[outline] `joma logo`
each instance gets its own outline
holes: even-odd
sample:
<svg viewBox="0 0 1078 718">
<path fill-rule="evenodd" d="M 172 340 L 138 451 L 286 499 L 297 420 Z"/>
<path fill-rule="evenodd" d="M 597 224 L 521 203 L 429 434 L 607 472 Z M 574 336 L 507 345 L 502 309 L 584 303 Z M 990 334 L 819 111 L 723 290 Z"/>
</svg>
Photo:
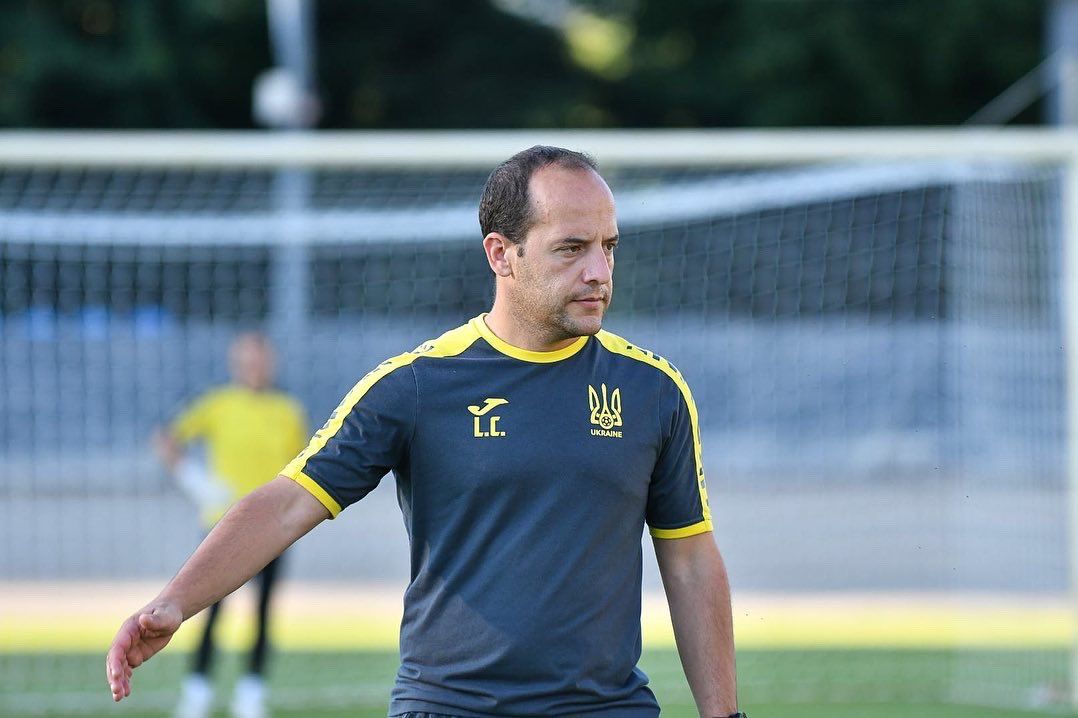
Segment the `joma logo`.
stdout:
<svg viewBox="0 0 1078 718">
<path fill-rule="evenodd" d="M 506 432 L 498 430 L 498 422 L 501 416 L 490 416 L 484 429 L 483 420 L 490 411 L 499 406 L 509 404 L 508 400 L 500 398 L 486 398 L 482 407 L 475 405 L 468 406 L 468 410 L 473 416 L 473 436 L 477 438 L 500 437 L 507 436 Z"/>
</svg>

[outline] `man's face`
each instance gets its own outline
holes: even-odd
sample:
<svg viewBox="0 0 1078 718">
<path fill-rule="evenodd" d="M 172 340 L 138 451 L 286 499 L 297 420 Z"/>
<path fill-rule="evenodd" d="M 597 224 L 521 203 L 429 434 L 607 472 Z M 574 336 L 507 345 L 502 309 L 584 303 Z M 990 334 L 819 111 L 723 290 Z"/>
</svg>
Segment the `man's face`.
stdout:
<svg viewBox="0 0 1078 718">
<path fill-rule="evenodd" d="M 257 336 L 245 335 L 236 339 L 230 350 L 230 366 L 234 381 L 241 385 L 254 390 L 264 389 L 272 383 L 274 372 L 274 360 L 273 353 L 268 344 Z"/>
<path fill-rule="evenodd" d="M 549 331 L 552 338 L 563 339 L 594 334 L 600 330 L 603 317 L 612 297 L 613 285 L 614 249 L 618 240 L 614 201 L 609 188 L 599 175 L 591 170 L 569 169 L 551 165 L 539 170 L 531 177 L 529 188 L 535 222 L 525 238 L 523 256 L 518 256 L 515 247 L 508 254 L 513 269 L 513 280 L 509 286 L 509 298 L 515 314 Z"/>
</svg>

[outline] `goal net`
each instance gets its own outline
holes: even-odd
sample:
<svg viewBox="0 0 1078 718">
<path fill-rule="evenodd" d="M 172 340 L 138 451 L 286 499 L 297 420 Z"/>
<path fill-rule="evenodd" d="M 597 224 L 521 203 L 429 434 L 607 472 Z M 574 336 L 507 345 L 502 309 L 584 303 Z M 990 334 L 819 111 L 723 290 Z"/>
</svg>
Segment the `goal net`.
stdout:
<svg viewBox="0 0 1078 718">
<path fill-rule="evenodd" d="M 149 448 L 150 433 L 200 392 L 227 381 L 226 346 L 240 330 L 264 330 L 277 346 L 280 385 L 301 400 L 315 427 L 368 368 L 490 308 L 492 282 L 480 245 L 476 207 L 485 176 L 497 160 L 540 139 L 594 153 L 616 196 L 621 237 L 608 329 L 669 358 L 686 375 L 698 402 L 716 534 L 733 576 L 744 703 L 790 700 L 953 702 L 1052 708 L 1069 702 L 1067 390 L 1064 344 L 1065 157 L 978 144 L 976 151 L 941 151 L 932 140 L 887 158 L 885 133 L 871 145 L 782 135 L 789 157 L 769 145 L 757 155 L 723 135 L 597 135 L 328 138 L 8 136 L 0 152 L 0 712 L 96 711 L 108 702 L 99 660 L 119 620 L 153 596 L 200 539 L 196 511 L 157 465 Z M 391 649 L 408 567 L 404 531 L 389 478 L 367 500 L 300 542 L 290 557 L 275 630 L 281 654 L 271 682 L 277 706 L 383 705 L 391 675 L 368 677 L 349 651 Z M 148 709 L 169 707 L 183 672 L 190 636 L 146 668 L 133 699 Z M 645 644 L 670 647 L 657 571 L 645 567 Z M 319 690 L 311 692 L 309 672 L 286 670 L 291 653 L 316 666 Z M 225 645 L 242 650 L 250 627 L 225 628 Z"/>
</svg>

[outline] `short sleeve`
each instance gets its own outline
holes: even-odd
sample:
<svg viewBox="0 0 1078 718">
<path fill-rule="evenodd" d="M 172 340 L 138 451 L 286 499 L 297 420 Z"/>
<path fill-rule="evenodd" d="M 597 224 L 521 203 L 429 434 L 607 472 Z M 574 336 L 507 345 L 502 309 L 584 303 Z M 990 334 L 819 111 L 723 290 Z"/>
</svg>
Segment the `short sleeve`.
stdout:
<svg viewBox="0 0 1078 718">
<path fill-rule="evenodd" d="M 404 355 L 384 362 L 357 383 L 297 457 L 281 472 L 308 490 L 336 517 L 342 509 L 361 499 L 374 489 L 386 473 L 399 465 L 407 453 L 415 422 L 417 387 L 410 364 L 415 355 Z"/>
<path fill-rule="evenodd" d="M 182 444 L 186 444 L 196 439 L 205 437 L 209 432 L 212 424 L 214 409 L 217 404 L 215 400 L 216 394 L 211 392 L 199 398 L 175 418 L 170 427 L 170 432 L 173 438 Z"/>
<path fill-rule="evenodd" d="M 679 374 L 664 377 L 664 385 L 660 392 L 660 419 L 664 433 L 663 444 L 650 482 L 646 517 L 652 537 L 668 539 L 682 538 L 713 530 L 705 485 L 697 412 L 691 393 Z"/>
</svg>

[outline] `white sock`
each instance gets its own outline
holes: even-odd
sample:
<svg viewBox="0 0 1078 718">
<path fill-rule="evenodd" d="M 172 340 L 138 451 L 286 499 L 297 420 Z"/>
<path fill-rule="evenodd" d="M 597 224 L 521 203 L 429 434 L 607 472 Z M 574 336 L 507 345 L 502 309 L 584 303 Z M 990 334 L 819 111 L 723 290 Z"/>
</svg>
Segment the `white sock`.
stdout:
<svg viewBox="0 0 1078 718">
<path fill-rule="evenodd" d="M 268 715 L 266 708 L 266 688 L 265 683 L 259 675 L 249 674 L 240 679 L 235 686 L 231 708 L 234 716 L 238 718 L 262 718 Z"/>
<path fill-rule="evenodd" d="M 175 713 L 176 718 L 204 718 L 209 716 L 213 700 L 213 686 L 206 676 L 199 674 L 191 674 L 183 681 L 181 697 Z"/>
</svg>

